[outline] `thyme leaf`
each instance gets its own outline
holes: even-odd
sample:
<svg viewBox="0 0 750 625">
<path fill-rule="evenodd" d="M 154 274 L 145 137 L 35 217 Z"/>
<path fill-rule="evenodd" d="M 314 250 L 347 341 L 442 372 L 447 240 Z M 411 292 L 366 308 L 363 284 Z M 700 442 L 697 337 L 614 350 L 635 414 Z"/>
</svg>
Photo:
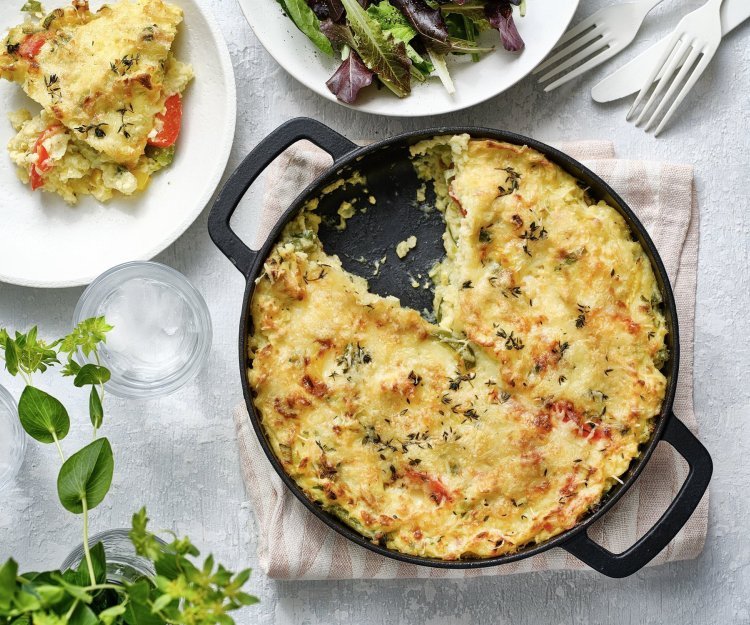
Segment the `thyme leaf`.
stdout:
<svg viewBox="0 0 750 625">
<path fill-rule="evenodd" d="M 498 186 L 499 195 L 496 197 L 503 197 L 513 193 L 519 189 L 519 183 L 522 176 L 511 167 L 500 168 L 507 173 L 505 184 L 507 186 Z"/>
</svg>

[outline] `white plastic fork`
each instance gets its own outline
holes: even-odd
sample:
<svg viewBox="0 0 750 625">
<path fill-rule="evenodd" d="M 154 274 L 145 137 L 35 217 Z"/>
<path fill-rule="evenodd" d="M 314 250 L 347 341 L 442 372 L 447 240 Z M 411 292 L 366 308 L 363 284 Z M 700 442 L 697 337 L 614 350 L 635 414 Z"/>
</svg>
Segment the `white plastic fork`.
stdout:
<svg viewBox="0 0 750 625">
<path fill-rule="evenodd" d="M 684 17 L 678 24 L 662 54 L 655 63 L 651 72 L 637 96 L 627 115 L 626 120 L 630 121 L 651 88 L 657 76 L 661 75 L 652 93 L 644 105 L 635 123 L 638 127 L 646 119 L 645 132 L 650 130 L 670 103 L 670 107 L 664 114 L 655 131 L 655 136 L 658 136 L 707 67 L 719 46 L 722 36 L 722 30 L 720 12 L 722 0 L 709 0 L 706 4 Z M 664 92 L 668 89 L 651 116 L 646 120 L 648 113 Z M 681 91 L 674 97 L 681 85 Z M 672 78 L 679 67 L 679 72 Z"/>
<path fill-rule="evenodd" d="M 633 41 L 648 13 L 663 0 L 641 0 L 603 8 L 581 22 L 564 34 L 548 58 L 532 72 L 537 74 L 550 70 L 539 78 L 539 83 L 544 83 L 571 68 L 574 68 L 545 87 L 548 92 L 562 85 L 611 58 L 623 50 Z"/>
</svg>

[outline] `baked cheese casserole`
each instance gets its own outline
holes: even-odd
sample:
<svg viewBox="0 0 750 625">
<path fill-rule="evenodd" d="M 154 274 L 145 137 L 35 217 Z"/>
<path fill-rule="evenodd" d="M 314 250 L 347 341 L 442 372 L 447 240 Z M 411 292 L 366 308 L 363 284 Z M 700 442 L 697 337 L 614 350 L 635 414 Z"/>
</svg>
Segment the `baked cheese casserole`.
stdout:
<svg viewBox="0 0 750 625">
<path fill-rule="evenodd" d="M 82 195 L 92 195 L 102 202 L 108 200 L 117 192 L 130 195 L 146 187 L 152 174 L 172 162 L 182 116 L 182 94 L 193 76 L 192 68 L 176 59 L 171 50 L 183 14 L 180 8 L 162 0 L 122 0 L 93 12 L 86 0 L 74 0 L 72 4 L 29 19 L 7 33 L 0 54 L 0 77 L 19 83 L 27 95 L 43 108 L 37 115 L 23 109 L 10 115 L 17 134 L 7 147 L 24 183 L 60 195 L 72 205 Z"/>
<path fill-rule="evenodd" d="M 344 270 L 338 257 L 327 254 L 318 238 L 317 201 L 311 201 L 286 228 L 267 259 L 252 299 L 249 382 L 270 446 L 288 474 L 312 500 L 373 541 L 402 553 L 451 560 L 499 556 L 546 540 L 570 528 L 595 507 L 639 454 L 639 446 L 649 440 L 665 394 L 666 380 L 660 369 L 667 358 L 660 294 L 650 262 L 618 212 L 603 202 L 593 202 L 575 179 L 533 149 L 463 135 L 440 137 L 413 146 L 412 153 L 419 176 L 433 184 L 445 219 L 445 259 L 433 269 L 435 324 L 391 298 L 370 293 L 365 280 Z"/>
</svg>

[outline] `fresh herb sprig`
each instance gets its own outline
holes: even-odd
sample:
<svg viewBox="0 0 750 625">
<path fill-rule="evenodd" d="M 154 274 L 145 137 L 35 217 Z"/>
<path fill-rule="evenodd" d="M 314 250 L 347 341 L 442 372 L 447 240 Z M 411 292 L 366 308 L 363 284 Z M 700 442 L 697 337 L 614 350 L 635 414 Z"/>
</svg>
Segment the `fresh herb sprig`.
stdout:
<svg viewBox="0 0 750 625">
<path fill-rule="evenodd" d="M 96 435 L 104 416 L 102 403 L 103 385 L 110 377 L 110 372 L 100 365 L 80 364 L 78 349 L 87 357 L 93 355 L 98 363 L 98 346 L 106 340 L 106 333 L 112 329 L 103 318 L 87 319 L 77 325 L 69 335 L 51 342 L 39 339 L 36 325 L 25 334 L 17 331 L 12 334 L 0 328 L 0 342 L 6 369 L 12 376 L 20 375 L 26 384 L 19 401 L 18 410 L 21 425 L 29 436 L 42 443 L 55 445 L 62 463 L 57 480 L 58 498 L 67 511 L 83 515 L 84 552 L 91 583 L 95 583 L 95 573 L 88 543 L 88 512 L 104 500 L 112 481 L 114 463 L 110 442 L 105 438 L 97 439 Z M 68 411 L 58 399 L 34 385 L 33 376 L 59 364 L 61 356 L 66 357 L 67 363 L 61 374 L 74 376 L 75 387 L 92 386 L 89 404 L 90 417 L 94 430 L 94 441 L 66 459 L 60 443 L 69 433 L 71 423 Z"/>
<path fill-rule="evenodd" d="M 201 554 L 188 538 L 174 538 L 166 545 L 147 529 L 148 519 L 143 508 L 132 517 L 132 528 L 129 535 L 137 554 L 151 561 L 157 573 L 154 580 L 143 579 L 120 584 L 108 583 L 106 554 L 101 542 L 91 549 L 92 579 L 84 561 L 77 569 L 39 573 L 19 574 L 17 563 L 11 558 L 0 569 L 0 625 L 97 625 L 162 625 L 167 623 L 177 625 L 230 625 L 234 623 L 229 613 L 242 607 L 258 603 L 258 599 L 242 590 L 252 571 L 247 569 L 235 574 L 217 564 L 210 555 L 200 565 L 193 561 Z"/>
<path fill-rule="evenodd" d="M 40 339 L 36 326 L 25 333 L 0 330 L 0 356 L 9 375 L 21 377 L 26 384 L 18 405 L 19 420 L 27 434 L 41 443 L 55 444 L 62 463 L 57 480 L 58 498 L 68 512 L 82 516 L 84 558 L 76 570 L 20 574 L 15 560 L 10 559 L 0 567 L 0 625 L 182 625 L 235 625 L 228 613 L 259 601 L 242 590 L 250 575 L 250 569 L 235 574 L 215 563 L 211 555 L 199 567 L 191 560 L 200 554 L 188 539 L 175 537 L 167 546 L 148 530 L 145 508 L 134 515 L 130 537 L 137 553 L 153 562 L 156 575 L 154 580 L 143 579 L 115 584 L 108 582 L 106 553 L 101 543 L 89 547 L 89 512 L 103 501 L 110 488 L 114 471 L 114 457 L 108 438 L 96 438 L 104 418 L 104 385 L 110 378 L 110 371 L 100 363 L 99 350 L 112 328 L 102 316 L 82 321 L 66 336 L 51 342 Z M 60 364 L 61 376 L 72 377 L 75 388 L 90 386 L 89 415 L 93 430 L 93 441 L 66 459 L 60 443 L 70 432 L 71 420 L 66 407 L 56 398 L 37 387 L 35 377 Z"/>
</svg>

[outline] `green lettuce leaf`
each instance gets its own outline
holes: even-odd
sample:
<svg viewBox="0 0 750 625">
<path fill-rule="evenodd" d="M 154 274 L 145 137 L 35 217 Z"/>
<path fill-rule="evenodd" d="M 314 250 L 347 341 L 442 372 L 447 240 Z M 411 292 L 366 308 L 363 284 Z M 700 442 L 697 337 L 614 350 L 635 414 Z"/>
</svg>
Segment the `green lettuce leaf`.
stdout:
<svg viewBox="0 0 750 625">
<path fill-rule="evenodd" d="M 342 0 L 346 13 L 347 20 L 354 34 L 356 49 L 366 66 L 377 74 L 383 84 L 399 97 L 406 97 L 410 92 L 411 64 L 407 55 L 405 44 L 384 31 L 381 23 L 370 14 L 355 0 Z"/>
<path fill-rule="evenodd" d="M 406 43 L 410 42 L 417 34 L 416 30 L 413 28 L 404 15 L 387 0 L 383 0 L 377 4 L 373 4 L 368 7 L 367 13 L 379 22 L 383 30 L 390 34 L 398 41 Z"/>
<path fill-rule="evenodd" d="M 305 0 L 278 0 L 279 3 L 295 24 L 320 50 L 327 54 L 331 55 L 335 54 L 331 43 L 325 35 L 321 32 L 319 20 L 313 11 L 308 5 Z"/>
<path fill-rule="evenodd" d="M 476 44 L 478 29 L 474 22 L 467 15 L 455 14 L 453 15 L 447 15 L 445 19 L 450 36 L 470 43 Z M 480 58 L 478 53 L 474 53 L 472 56 L 472 62 L 478 62 Z"/>
<path fill-rule="evenodd" d="M 383 0 L 377 4 L 373 4 L 368 7 L 367 13 L 379 22 L 384 33 L 393 37 L 396 41 L 404 44 L 407 56 L 411 61 L 414 68 L 418 71 L 419 75 L 415 77 L 422 80 L 431 74 L 434 68 L 430 62 L 419 54 L 410 43 L 418 34 L 403 14 L 387 0 Z"/>
</svg>

